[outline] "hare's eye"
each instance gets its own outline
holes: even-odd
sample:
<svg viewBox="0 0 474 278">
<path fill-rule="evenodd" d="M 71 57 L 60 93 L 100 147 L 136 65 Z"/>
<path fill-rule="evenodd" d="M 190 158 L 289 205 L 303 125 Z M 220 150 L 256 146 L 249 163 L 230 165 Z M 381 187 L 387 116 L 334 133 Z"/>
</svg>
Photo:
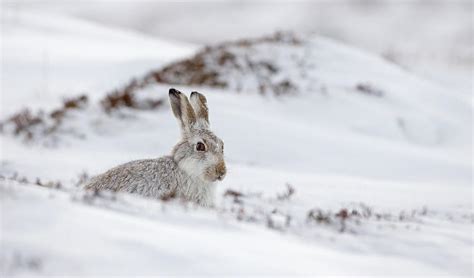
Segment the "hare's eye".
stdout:
<svg viewBox="0 0 474 278">
<path fill-rule="evenodd" d="M 206 148 L 204 143 L 200 142 L 199 141 L 196 145 L 196 150 L 199 151 L 205 151 Z"/>
</svg>

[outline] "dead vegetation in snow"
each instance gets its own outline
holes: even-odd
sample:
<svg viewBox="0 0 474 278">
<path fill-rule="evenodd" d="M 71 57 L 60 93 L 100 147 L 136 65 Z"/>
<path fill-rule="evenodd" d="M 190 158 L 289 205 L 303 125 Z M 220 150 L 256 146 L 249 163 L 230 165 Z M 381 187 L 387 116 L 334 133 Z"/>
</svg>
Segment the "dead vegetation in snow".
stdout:
<svg viewBox="0 0 474 278">
<path fill-rule="evenodd" d="M 83 138 L 86 136 L 80 131 L 67 123 L 81 113 L 90 113 L 94 108 L 91 104 L 87 95 L 81 94 L 74 97 L 68 98 L 63 101 L 61 106 L 54 108 L 49 111 L 40 110 L 34 111 L 29 108 L 25 108 L 0 122 L 0 132 L 6 134 L 12 135 L 21 139 L 25 142 L 32 142 L 44 140 L 44 146 L 56 146 L 60 136 L 65 135 L 77 138 Z M 155 110 L 161 108 L 164 104 L 164 97 L 160 96 L 149 97 L 145 97 L 139 94 L 138 89 L 144 86 L 134 79 L 129 84 L 105 94 L 103 98 L 98 101 L 99 113 L 104 112 L 109 116 L 124 109 L 141 110 Z"/>
<path fill-rule="evenodd" d="M 291 232 L 296 234 L 305 233 L 320 229 L 341 233 L 359 234 L 367 227 L 373 227 L 395 229 L 400 228 L 418 230 L 427 217 L 440 217 L 449 221 L 454 218 L 449 215 L 441 216 L 425 207 L 403 210 L 395 212 L 377 210 L 364 203 L 354 203 L 335 209 L 317 207 L 307 210 L 303 213 L 294 211 L 291 205 L 295 191 L 294 187 L 287 183 L 286 189 L 281 193 L 273 197 L 264 197 L 262 192 L 254 192 L 246 193 L 230 189 L 225 192 L 222 204 L 217 208 L 220 213 L 240 221 L 262 225 L 268 228 L 284 232 Z M 474 222 L 474 216 L 464 215 L 457 220 L 462 221 Z"/>
<path fill-rule="evenodd" d="M 192 57 L 170 64 L 161 69 L 151 72 L 143 79 L 145 83 L 160 83 L 191 86 L 201 86 L 231 89 L 238 92 L 247 91 L 256 91 L 262 94 L 272 93 L 276 95 L 281 95 L 297 93 L 299 89 L 296 80 L 292 80 L 289 73 L 294 70 L 306 71 L 302 58 L 305 41 L 294 33 L 286 32 L 278 32 L 272 35 L 253 39 L 244 39 L 205 47 Z M 287 49 L 296 53 L 287 58 L 285 54 Z"/>
</svg>

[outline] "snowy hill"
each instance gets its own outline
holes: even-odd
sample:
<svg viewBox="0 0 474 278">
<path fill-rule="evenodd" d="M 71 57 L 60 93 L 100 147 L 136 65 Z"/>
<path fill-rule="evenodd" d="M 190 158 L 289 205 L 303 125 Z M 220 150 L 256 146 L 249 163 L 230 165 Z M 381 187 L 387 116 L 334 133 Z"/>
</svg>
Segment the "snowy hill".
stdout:
<svg viewBox="0 0 474 278">
<path fill-rule="evenodd" d="M 327 97 L 308 102 L 320 111 L 321 102 L 331 103 L 337 106 L 310 119 L 315 122 L 324 117 L 324 122 L 333 124 L 342 120 L 342 125 L 347 125 L 363 133 L 424 144 L 445 144 L 452 140 L 464 140 L 464 144 L 470 144 L 469 136 L 463 125 L 471 120 L 471 107 L 467 101 L 455 95 L 411 74 L 381 58 L 342 45 L 327 39 L 313 36 L 304 37 L 289 33 L 277 33 L 271 36 L 253 39 L 240 40 L 207 47 L 190 58 L 170 64 L 162 69 L 151 72 L 143 78 L 143 83 L 148 84 L 158 83 L 212 87 L 231 91 L 281 95 L 294 94 L 310 95 L 318 94 Z M 309 106 L 302 110 L 314 110 Z M 340 115 L 330 114 L 334 112 Z"/>
<path fill-rule="evenodd" d="M 18 104 L 35 108 L 48 108 L 55 105 L 59 98 L 86 92 L 90 95 L 102 94 L 117 84 L 127 81 L 132 77 L 158 65 L 172 61 L 184 55 L 190 55 L 196 50 L 196 46 L 192 45 L 153 38 L 125 30 L 119 30 L 80 20 L 59 15 L 27 12 L 17 12 L 13 10 L 2 9 L 2 54 L 3 80 L 2 107 L 0 114 L 2 119 L 18 110 Z M 30 82 L 22 82 L 25 78 Z"/>
<path fill-rule="evenodd" d="M 176 80 L 150 79 L 156 73 L 199 55 L 196 47 L 143 36 L 65 17 L 22 13 L 20 18 L 7 20 L 4 33 L 4 89 L 2 93 L 2 120 L 23 107 L 41 108 L 48 125 L 56 108 L 62 107 L 61 98 L 71 98 L 81 93 L 87 95 L 87 103 L 65 111 L 53 133 L 44 133 L 41 124 L 35 125 L 33 139 L 13 135 L 13 122 L 7 122 L 0 137 L 1 147 L 0 181 L 2 228 L 0 259 L 1 272 L 8 275 L 29 274 L 44 275 L 249 274 L 403 275 L 471 275 L 473 241 L 471 235 L 474 218 L 472 208 L 471 119 L 472 105 L 464 99 L 377 57 L 326 38 L 305 36 L 303 45 L 264 44 L 246 49 L 232 48 L 234 56 L 275 63 L 283 76 L 269 75 L 271 85 L 287 78 L 297 89 L 293 93 L 276 96 L 270 91 L 262 96 L 259 92 L 258 75 L 246 68 L 240 76 L 234 67 L 216 67 L 226 86 Z M 170 152 L 180 133 L 165 98 L 170 85 L 185 92 L 200 91 L 209 99 L 211 128 L 225 141 L 229 175 L 218 187 L 216 209 L 206 210 L 177 202 L 164 203 L 125 194 L 91 194 L 80 189 L 78 175 L 84 172 L 93 175 L 132 159 L 159 157 Z M 126 87 L 138 100 L 164 101 L 154 109 L 143 109 L 143 105 L 121 105 L 110 113 L 103 105 L 107 93 L 123 92 Z M 292 53 L 304 60 L 306 72 L 301 76 L 299 65 L 283 53 Z M 25 43 L 27 37 L 36 38 L 37 45 Z M 41 45 L 49 58 L 42 58 Z M 139 85 L 130 87 L 132 77 Z M 286 184 L 295 190 L 288 194 Z M 32 77 L 23 83 L 24 74 Z"/>
</svg>

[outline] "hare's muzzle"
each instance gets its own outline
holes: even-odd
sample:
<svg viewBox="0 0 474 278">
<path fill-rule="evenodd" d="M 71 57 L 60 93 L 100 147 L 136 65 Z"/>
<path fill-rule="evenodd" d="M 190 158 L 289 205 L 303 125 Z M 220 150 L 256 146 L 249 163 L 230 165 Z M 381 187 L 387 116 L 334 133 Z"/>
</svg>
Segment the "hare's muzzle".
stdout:
<svg viewBox="0 0 474 278">
<path fill-rule="evenodd" d="M 226 166 L 224 162 L 222 161 L 216 165 L 216 179 L 220 181 L 222 181 L 224 178 L 226 174 Z"/>
</svg>

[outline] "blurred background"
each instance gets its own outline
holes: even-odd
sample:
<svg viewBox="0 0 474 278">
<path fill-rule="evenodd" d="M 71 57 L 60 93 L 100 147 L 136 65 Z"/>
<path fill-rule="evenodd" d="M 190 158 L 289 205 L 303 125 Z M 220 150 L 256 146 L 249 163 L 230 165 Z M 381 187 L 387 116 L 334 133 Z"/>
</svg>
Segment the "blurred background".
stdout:
<svg viewBox="0 0 474 278">
<path fill-rule="evenodd" d="M 15 12 L 25 9 L 51 12 L 70 15 L 107 25 L 130 29 L 149 35 L 202 45 L 228 40 L 265 35 L 279 30 L 314 33 L 332 38 L 381 55 L 394 62 L 404 66 L 438 82 L 457 88 L 460 92 L 469 93 L 473 59 L 473 2 L 469 0 L 351 0 L 275 1 L 197 1 L 153 1 L 101 0 L 95 1 L 78 0 L 55 1 L 27 0 L 5 1 L 1 3 L 9 9 L 3 18 L 15 17 Z"/>
</svg>

